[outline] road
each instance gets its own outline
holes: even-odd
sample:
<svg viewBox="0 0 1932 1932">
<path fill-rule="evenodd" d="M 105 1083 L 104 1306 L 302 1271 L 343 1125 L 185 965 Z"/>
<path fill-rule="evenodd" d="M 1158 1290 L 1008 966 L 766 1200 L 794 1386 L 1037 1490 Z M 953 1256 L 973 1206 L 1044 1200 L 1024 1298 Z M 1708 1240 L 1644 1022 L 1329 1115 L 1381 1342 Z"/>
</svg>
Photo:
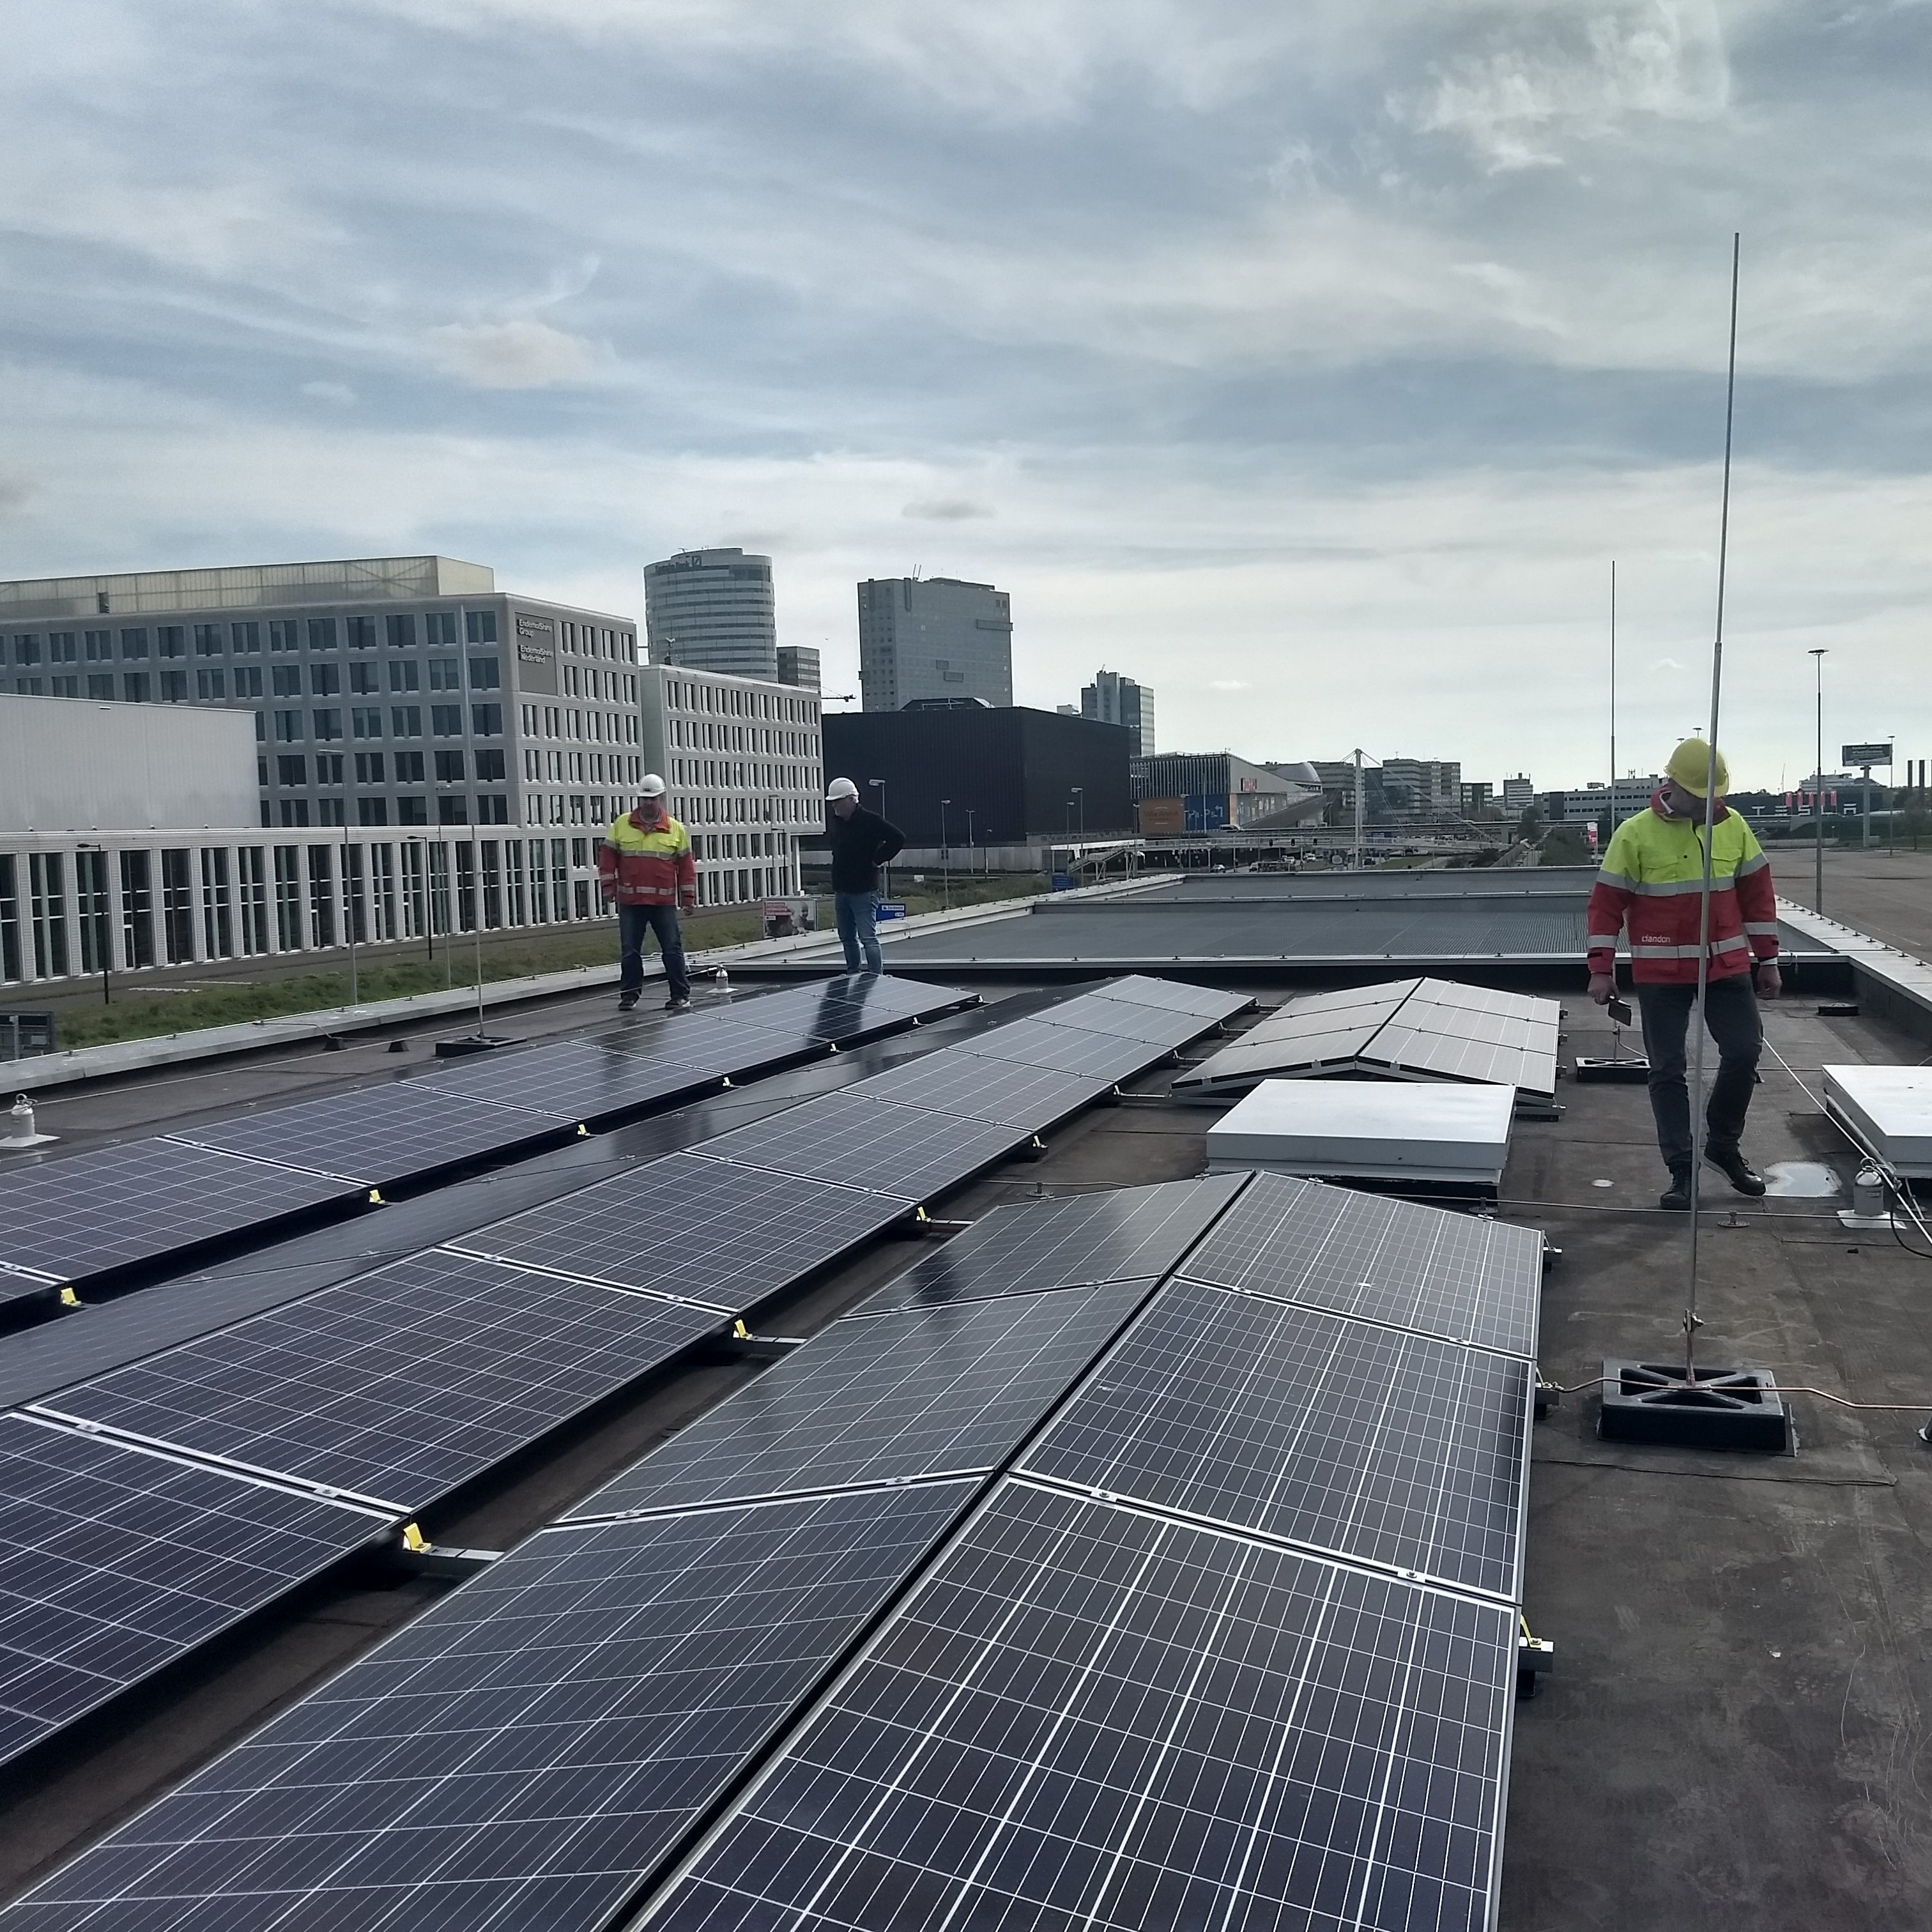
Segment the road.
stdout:
<svg viewBox="0 0 1932 1932">
<path fill-rule="evenodd" d="M 1932 962 L 1932 848 L 1916 853 L 1904 849 L 1889 856 L 1882 850 L 1839 851 L 1827 848 L 1825 856 L 1823 910 L 1827 915 L 1925 960 Z M 1770 854 L 1780 895 L 1814 910 L 1814 867 L 1812 852 L 1786 848 Z"/>
</svg>

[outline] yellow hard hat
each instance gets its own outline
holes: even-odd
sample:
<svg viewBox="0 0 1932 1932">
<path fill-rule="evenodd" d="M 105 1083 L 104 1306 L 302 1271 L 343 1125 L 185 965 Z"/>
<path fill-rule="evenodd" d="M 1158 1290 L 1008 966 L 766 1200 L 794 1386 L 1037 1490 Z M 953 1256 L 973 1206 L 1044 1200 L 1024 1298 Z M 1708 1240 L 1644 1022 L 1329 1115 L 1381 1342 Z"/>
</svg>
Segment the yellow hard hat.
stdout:
<svg viewBox="0 0 1932 1932">
<path fill-rule="evenodd" d="M 1673 752 L 1665 770 L 1669 778 L 1685 790 L 1701 798 L 1707 796 L 1710 790 L 1709 776 L 1712 769 L 1712 752 L 1708 742 L 1700 736 L 1684 740 Z M 1714 756 L 1715 790 L 1721 796 L 1728 791 L 1729 776 L 1727 764 L 1721 752 Z"/>
</svg>

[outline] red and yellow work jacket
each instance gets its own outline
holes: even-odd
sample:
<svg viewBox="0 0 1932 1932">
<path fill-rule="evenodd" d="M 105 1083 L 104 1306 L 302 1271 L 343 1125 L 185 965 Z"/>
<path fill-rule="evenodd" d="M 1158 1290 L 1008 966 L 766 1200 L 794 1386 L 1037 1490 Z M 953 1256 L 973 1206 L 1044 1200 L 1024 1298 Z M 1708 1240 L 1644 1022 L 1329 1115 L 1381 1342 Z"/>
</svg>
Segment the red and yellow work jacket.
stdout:
<svg viewBox="0 0 1932 1932">
<path fill-rule="evenodd" d="M 1647 809 L 1618 825 L 1606 851 L 1587 907 L 1587 966 L 1592 974 L 1614 970 L 1619 932 L 1628 924 L 1633 979 L 1639 984 L 1695 983 L 1698 975 L 1704 829 L 1702 818 L 1674 818 L 1664 813 L 1660 790 Z M 1712 827 L 1709 978 L 1714 980 L 1750 971 L 1754 962 L 1774 960 L 1779 952 L 1774 893 L 1768 861 L 1748 825 L 1719 801 Z"/>
<path fill-rule="evenodd" d="M 696 904 L 696 876 L 691 839 L 682 823 L 666 814 L 646 824 L 634 812 L 614 820 L 598 848 L 598 864 L 602 890 L 620 905 L 650 906 L 679 904 L 688 910 Z"/>
</svg>

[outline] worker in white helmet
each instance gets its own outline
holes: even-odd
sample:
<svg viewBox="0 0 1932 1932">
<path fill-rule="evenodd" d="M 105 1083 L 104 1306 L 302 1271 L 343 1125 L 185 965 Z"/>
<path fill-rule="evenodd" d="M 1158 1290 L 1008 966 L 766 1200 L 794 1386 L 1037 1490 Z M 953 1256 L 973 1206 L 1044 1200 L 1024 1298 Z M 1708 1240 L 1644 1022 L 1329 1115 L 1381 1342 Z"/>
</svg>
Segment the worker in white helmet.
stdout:
<svg viewBox="0 0 1932 1932">
<path fill-rule="evenodd" d="M 681 1012 L 690 1006 L 689 988 L 678 913 L 695 908 L 696 877 L 691 838 L 685 826 L 666 808 L 664 781 L 656 773 L 646 773 L 641 782 L 637 807 L 614 821 L 598 849 L 598 871 L 605 902 L 615 904 L 620 925 L 620 1010 L 628 1011 L 638 1004 L 644 983 L 643 950 L 647 931 L 657 934 L 669 992 L 667 1011 Z"/>
<path fill-rule="evenodd" d="M 879 814 L 860 806 L 857 787 L 850 778 L 839 777 L 832 782 L 826 796 L 831 814 L 829 830 L 836 923 L 848 973 L 881 973 L 883 964 L 876 929 L 880 867 L 902 851 L 904 843 L 902 834 Z"/>
</svg>

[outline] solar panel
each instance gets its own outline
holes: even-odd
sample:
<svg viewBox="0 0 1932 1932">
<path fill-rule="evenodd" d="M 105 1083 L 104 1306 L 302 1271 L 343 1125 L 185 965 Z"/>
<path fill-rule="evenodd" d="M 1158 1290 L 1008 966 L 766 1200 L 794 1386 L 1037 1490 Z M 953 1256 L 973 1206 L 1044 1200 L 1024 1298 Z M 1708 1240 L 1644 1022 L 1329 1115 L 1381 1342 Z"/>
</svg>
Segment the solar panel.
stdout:
<svg viewBox="0 0 1932 1932">
<path fill-rule="evenodd" d="M 957 1514 L 974 1486 L 953 1483 L 540 1533 L 66 1867 L 8 1915 L 44 1929 L 122 1923 L 245 1932 L 298 1925 L 363 1932 L 550 1932 L 605 1925 L 666 1850 L 787 1718 Z"/>
<path fill-rule="evenodd" d="M 44 1410 L 361 1496 L 404 1511 L 424 1506 L 720 1327 L 716 1312 L 560 1280 L 432 1249 L 57 1394 Z"/>
<path fill-rule="evenodd" d="M 694 1075 L 708 1078 L 739 1077 L 786 1062 L 823 1056 L 826 1046 L 802 1020 L 790 1024 L 761 1025 L 740 1020 L 732 1012 L 715 1010 L 676 1022 L 649 1064 L 670 1064 L 691 1069 Z"/>
<path fill-rule="evenodd" d="M 890 1016 L 901 1018 L 921 1018 L 979 1004 L 979 995 L 961 988 L 931 984 L 886 975 L 840 975 L 825 981 L 819 988 L 798 988 L 800 998 L 821 997 L 851 1002 L 870 1016 Z"/>
<path fill-rule="evenodd" d="M 32 1421 L 18 1414 L 0 1414 L 0 1761 L 15 1756 L 388 1530 L 381 1517 Z"/>
<path fill-rule="evenodd" d="M 412 1080 L 353 1090 L 237 1117 L 166 1137 L 169 1142 L 232 1152 L 369 1184 L 392 1182 L 505 1149 L 531 1138 L 564 1132 L 566 1124 L 555 1117 L 437 1092 Z"/>
<path fill-rule="evenodd" d="M 841 1090 L 817 1098 L 704 1142 L 695 1150 L 706 1156 L 871 1190 L 913 1204 L 952 1186 L 1016 1149 L 1027 1138 L 1024 1131 L 994 1124 L 951 1118 L 883 1102 Z"/>
<path fill-rule="evenodd" d="M 1036 1131 L 1042 1130 L 1111 1090 L 1113 1083 L 1107 1079 L 1012 1064 L 991 1062 L 965 1053 L 948 1051 L 896 1067 L 843 1090 L 856 1095 Z"/>
<path fill-rule="evenodd" d="M 707 1085 L 709 1078 L 696 1069 L 674 1064 L 669 1060 L 618 1052 L 592 1042 L 573 1041 L 527 1052 L 460 1060 L 412 1080 L 411 1087 L 549 1114 L 570 1122 L 594 1120 Z"/>
<path fill-rule="evenodd" d="M 327 1204 L 344 1206 L 364 1196 L 362 1186 L 160 1138 L 106 1148 L 45 1162 L 0 1176 L 0 1253 L 12 1268 L 55 1282 L 80 1281 Z"/>
<path fill-rule="evenodd" d="M 1049 1022 L 1045 1017 L 1016 1021 L 962 1041 L 956 1050 L 981 1058 L 1002 1060 L 1114 1080 L 1130 1078 L 1166 1058 L 1168 1049 L 1137 1040 Z"/>
<path fill-rule="evenodd" d="M 1036 1016 L 1042 1022 L 1168 1048 L 1176 1047 L 1198 1036 L 1209 1024 L 1198 1016 L 1089 994 L 1046 1010 Z"/>
<path fill-rule="evenodd" d="M 1258 1174 L 1185 1264 L 1189 1277 L 1534 1358 L 1544 1244 L 1538 1231 L 1275 1174 Z"/>
<path fill-rule="evenodd" d="M 1251 995 L 1229 993 L 1136 974 L 1112 980 L 1093 990 L 1096 995 L 1175 1012 L 1192 1015 L 1206 1022 L 1224 1020 L 1246 1010 L 1256 1003 Z"/>
<path fill-rule="evenodd" d="M 1031 1473 L 1514 1600 L 1520 1595 L 1518 1563 L 1531 1401 L 1529 1364 L 1312 1310 L 1179 1281 L 1163 1290 L 1024 1463 Z"/>
<path fill-rule="evenodd" d="M 652 1932 L 965 1928 L 1233 1928 L 1276 1932 L 1484 1932 L 1494 1911 L 1508 1724 L 1516 1668 L 1516 1612 L 1235 1538 L 1009 1483 L 926 1584 L 878 1635 L 829 1703 L 744 1798 L 650 1923 Z"/>
<path fill-rule="evenodd" d="M 686 1508 L 704 1502 L 983 1470 L 1001 1461 L 1108 1342 L 1147 1292 L 1136 1282 L 841 1321 L 686 1428 L 578 1507 L 575 1516 Z"/>
<path fill-rule="evenodd" d="M 991 1211 L 861 1304 L 868 1313 L 1119 1280 L 1158 1276 L 1170 1270 L 1244 1183 L 1245 1176 L 1226 1175 L 1018 1204 Z"/>
<path fill-rule="evenodd" d="M 675 1153 L 451 1240 L 450 1247 L 736 1311 L 747 1309 L 905 1215 L 904 1202 L 856 1190 Z"/>
</svg>

